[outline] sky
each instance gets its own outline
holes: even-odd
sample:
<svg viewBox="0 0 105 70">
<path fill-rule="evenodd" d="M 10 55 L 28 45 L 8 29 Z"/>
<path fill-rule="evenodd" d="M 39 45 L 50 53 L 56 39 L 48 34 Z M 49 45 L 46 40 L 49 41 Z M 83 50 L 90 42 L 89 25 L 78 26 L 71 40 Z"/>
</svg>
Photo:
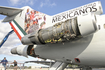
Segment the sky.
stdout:
<svg viewBox="0 0 105 70">
<path fill-rule="evenodd" d="M 24 6 L 29 6 L 35 10 L 39 11 L 46 14 L 51 15 L 51 16 L 58 13 L 72 9 L 83 5 L 97 1 L 98 0 L 1 0 L 0 2 L 0 6 L 14 7 L 19 8 L 23 7 Z M 40 60 L 37 58 L 29 57 L 27 58 L 22 56 L 14 55 L 10 53 L 11 48 L 18 47 L 16 46 L 21 45 L 21 43 L 19 39 L 18 38 L 14 32 L 12 35 L 10 35 L 8 39 L 5 43 L 0 49 L 0 60 L 1 60 L 5 57 L 6 57 L 8 61 L 18 60 L 16 61 L 21 62 L 31 60 Z M 6 17 L 1 15 L 0 16 L 0 42 L 3 38 L 11 29 L 10 25 L 6 22 L 7 23 L 3 23 L 2 20 Z M 102 4 L 103 10 L 103 14 L 105 14 L 105 0 L 100 0 Z"/>
</svg>

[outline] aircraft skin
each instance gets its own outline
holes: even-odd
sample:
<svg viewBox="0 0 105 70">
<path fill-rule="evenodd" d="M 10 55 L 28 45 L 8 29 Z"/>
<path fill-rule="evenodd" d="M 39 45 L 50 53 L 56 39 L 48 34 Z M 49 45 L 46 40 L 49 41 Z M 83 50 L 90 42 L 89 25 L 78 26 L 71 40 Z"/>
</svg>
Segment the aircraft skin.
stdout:
<svg viewBox="0 0 105 70">
<path fill-rule="evenodd" d="M 103 13 L 101 4 L 98 0 L 97 2 L 91 3 L 74 9 L 57 14 L 53 16 L 50 16 L 39 12 L 34 10 L 27 6 L 20 9 L 14 8 L 13 7 L 11 11 L 10 9 L 12 8 L 4 7 L 0 7 L 0 14 L 4 15 L 8 15 L 7 16 L 3 21 L 5 22 L 9 22 L 14 31 L 17 35 L 21 41 L 23 45 L 18 46 L 18 47 L 11 50 L 12 53 L 15 54 L 21 55 L 27 57 L 27 55 L 34 57 L 38 57 L 43 59 L 47 59 L 56 60 L 54 61 L 65 63 L 64 66 L 68 64 L 68 63 L 72 64 L 76 64 L 81 66 L 84 67 L 105 67 L 105 58 L 104 53 L 105 53 L 104 49 L 105 49 L 104 45 L 105 39 L 104 37 L 105 33 L 105 25 L 104 21 L 105 15 L 100 15 Z M 62 41 L 62 37 L 57 40 L 60 40 L 55 43 L 55 41 L 50 41 L 54 39 L 53 38 L 49 38 L 49 35 L 42 35 L 44 34 L 42 33 L 41 37 L 44 36 L 43 41 L 44 39 L 44 43 L 40 37 L 39 40 L 36 38 L 39 31 L 39 36 L 41 32 L 42 31 L 46 29 L 50 29 L 50 27 L 58 26 L 55 28 L 57 29 L 61 27 L 64 22 L 64 24 L 70 20 L 70 21 L 75 22 L 71 19 L 76 19 L 78 23 L 77 26 L 79 31 L 79 35 L 77 34 L 73 36 L 68 40 L 70 41 L 64 40 L 66 41 Z M 73 28 L 75 26 L 75 24 L 71 24 Z M 75 28 L 72 30 L 75 34 Z M 3 11 L 7 10 L 9 11 L 5 12 Z M 55 32 L 51 30 L 52 31 L 48 30 L 51 32 Z M 28 15 L 29 17 L 30 15 L 30 21 L 29 19 Z M 45 33 L 49 32 L 47 31 L 43 33 Z M 63 65 L 64 64 L 61 65 L 64 69 Z M 90 69 L 85 69 L 88 70 L 92 70 Z M 90 18 L 88 17 L 92 17 L 92 19 Z M 53 35 L 53 37 L 57 37 L 55 36 Z M 88 23 L 93 23 L 91 24 Z M 33 16 L 34 14 L 34 18 Z M 58 70 L 60 70 L 59 68 Z M 63 70 L 62 68 L 61 70 Z M 90 13 L 91 12 L 93 13 Z M 60 23 L 62 24 L 59 24 Z M 35 26 L 36 25 L 38 26 Z"/>
<path fill-rule="evenodd" d="M 100 30 L 93 34 L 93 36 L 91 40 L 91 41 L 88 46 L 81 54 L 76 57 L 76 58 L 80 58 L 81 62 L 81 64 L 90 65 L 99 67 L 97 66 L 101 66 L 104 67 L 105 61 L 104 63 L 104 58 L 105 58 L 104 54 L 105 50 L 104 52 L 104 47 L 105 45 L 103 44 L 105 41 L 104 35 L 105 33 L 104 34 L 105 30 L 105 26 L 104 28 L 105 22 L 105 20 L 101 18 L 105 18 L 105 15 L 100 16 L 98 19 L 100 19 L 96 22 L 99 23 L 100 27 Z"/>
<path fill-rule="evenodd" d="M 60 44 L 51 44 L 40 46 L 39 44 L 35 49 L 36 54 L 39 54 L 41 58 L 42 57 L 52 59 L 58 61 L 69 62 L 70 64 L 72 60 L 72 63 L 76 64 L 85 65 L 90 65 L 95 67 L 96 65 L 96 67 L 99 66 L 104 66 L 104 64 L 105 56 L 103 56 L 105 51 L 104 52 L 104 47 L 105 45 L 103 44 L 105 40 L 104 35 L 105 34 L 104 23 L 101 23 L 105 21 L 104 18 L 101 22 L 100 27 L 101 25 L 101 29 L 95 33 L 86 37 L 80 39 L 72 42 L 66 42 L 63 44 L 64 43 Z M 81 63 L 75 62 L 75 58 L 79 58 L 80 62 Z M 102 18 L 105 17 L 105 15 L 103 16 L 102 17 Z"/>
<path fill-rule="evenodd" d="M 105 41 L 104 35 L 105 33 L 105 29 L 104 27 L 105 23 L 104 25 L 105 20 L 101 18 L 104 18 L 105 16 L 104 14 L 99 20 L 98 22 L 101 24 L 99 24 L 100 26 L 100 30 L 99 30 L 95 33 L 80 39 L 75 41 L 70 42 L 66 42 L 63 44 L 64 43 L 60 44 L 52 44 L 41 46 L 37 46 L 35 49 L 36 54 L 39 54 L 41 58 L 42 57 L 52 59 L 58 61 L 66 62 L 71 63 L 71 60 L 73 64 L 84 65 L 95 67 L 105 67 L 104 64 L 105 64 L 104 60 L 105 62 L 104 50 L 105 46 L 104 48 L 105 45 L 103 44 Z M 81 61 L 80 62 L 76 62 L 75 59 L 76 58 L 77 58 Z"/>
</svg>

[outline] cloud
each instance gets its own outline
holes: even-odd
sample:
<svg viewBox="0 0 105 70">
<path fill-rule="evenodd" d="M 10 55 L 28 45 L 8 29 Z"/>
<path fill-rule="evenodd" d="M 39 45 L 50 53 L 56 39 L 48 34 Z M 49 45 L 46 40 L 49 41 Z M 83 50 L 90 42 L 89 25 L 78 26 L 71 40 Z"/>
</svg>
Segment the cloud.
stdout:
<svg viewBox="0 0 105 70">
<path fill-rule="evenodd" d="M 18 4 L 20 0 L 10 0 L 12 6 L 13 5 L 17 5 Z"/>
<path fill-rule="evenodd" d="M 34 5 L 34 3 L 38 0 L 9 0 L 10 5 L 14 6 L 25 5 L 32 5 L 30 6 Z"/>
<path fill-rule="evenodd" d="M 51 7 L 56 6 L 56 3 L 53 2 L 52 4 L 50 0 L 45 0 L 45 1 L 40 3 L 40 7 L 47 6 Z"/>
<path fill-rule="evenodd" d="M 11 55 L 12 55 L 10 52 L 10 50 L 14 47 L 15 47 L 20 44 L 21 44 L 21 43 L 16 34 L 14 33 L 10 35 L 7 40 L 0 49 L 0 54 Z M 3 23 L 0 19 L 0 27 L 1 25 L 0 30 L 0 43 L 2 40 L 9 31 L 11 31 L 11 27 L 10 27 L 9 23 Z"/>
<path fill-rule="evenodd" d="M 9 0 L 10 4 L 10 5 L 15 6 L 17 6 L 18 5 L 20 0 Z"/>
</svg>

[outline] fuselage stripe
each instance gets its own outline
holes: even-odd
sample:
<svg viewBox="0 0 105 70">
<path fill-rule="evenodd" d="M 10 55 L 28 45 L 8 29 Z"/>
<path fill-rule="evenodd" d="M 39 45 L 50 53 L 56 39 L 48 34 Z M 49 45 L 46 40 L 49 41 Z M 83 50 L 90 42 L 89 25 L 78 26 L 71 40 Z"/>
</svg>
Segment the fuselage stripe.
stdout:
<svg viewBox="0 0 105 70">
<path fill-rule="evenodd" d="M 21 41 L 22 36 L 21 38 L 21 36 L 16 29 L 10 21 L 10 24 L 13 29 Z"/>
<path fill-rule="evenodd" d="M 24 35 L 21 30 L 20 30 L 18 26 L 16 26 L 16 25 L 13 21 L 12 24 L 18 32 L 22 38 Z"/>
<path fill-rule="evenodd" d="M 20 26 L 14 19 L 13 21 L 15 24 L 20 30 L 24 35 L 28 35 L 27 34 Z"/>
</svg>

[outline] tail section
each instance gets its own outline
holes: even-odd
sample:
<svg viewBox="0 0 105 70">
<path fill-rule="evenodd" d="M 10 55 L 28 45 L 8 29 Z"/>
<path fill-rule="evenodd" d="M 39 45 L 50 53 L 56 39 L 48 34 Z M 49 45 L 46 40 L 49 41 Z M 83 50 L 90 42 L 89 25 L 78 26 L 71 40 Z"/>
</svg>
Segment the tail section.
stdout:
<svg viewBox="0 0 105 70">
<path fill-rule="evenodd" d="M 27 6 L 22 8 L 21 9 L 15 8 L 1 7 L 0 8 L 1 9 L 4 9 L 2 11 L 0 10 L 0 12 L 4 12 L 2 13 L 0 13 L 0 14 L 8 16 L 2 21 L 5 22 L 9 22 L 11 26 L 21 41 L 21 38 L 28 34 L 29 34 L 43 28 L 46 28 L 49 24 L 46 25 L 46 20 L 49 21 L 49 20 L 45 18 L 49 18 L 51 17 L 38 11 L 34 10 Z"/>
<path fill-rule="evenodd" d="M 25 15 L 26 9 L 28 7 L 20 8 L 22 9 L 16 8 L 4 7 L 0 7 L 0 14 L 8 16 L 2 21 L 5 22 L 9 22 L 11 26 L 21 41 L 21 39 L 25 34 L 26 36 L 26 31 L 25 33 L 24 28 Z"/>
<path fill-rule="evenodd" d="M 69 19 L 76 17 L 80 15 L 83 15 L 88 13 L 91 12 L 99 15 L 103 13 L 102 6 L 101 7 L 101 2 L 97 1 L 98 2 L 94 2 L 80 7 L 70 10 L 57 14 L 53 16 L 49 16 L 38 11 L 34 10 L 27 6 L 20 9 L 18 8 L 12 8 L 4 7 L 0 7 L 0 14 L 8 16 L 2 21 L 5 22 L 10 22 L 10 24 L 13 29 L 21 41 L 21 38 L 25 35 L 29 34 L 33 32 L 37 32 L 37 30 L 49 27 L 50 26 L 52 26 L 56 24 L 56 23 L 63 22 Z"/>
<path fill-rule="evenodd" d="M 21 41 L 22 36 L 23 37 L 25 37 L 23 36 L 28 34 L 26 33 L 24 28 L 25 24 L 25 16 L 26 8 L 27 8 L 29 7 L 25 7 L 21 9 L 23 9 L 23 10 L 15 16 L 15 18 L 10 22 L 9 22 L 11 26 Z"/>
</svg>

